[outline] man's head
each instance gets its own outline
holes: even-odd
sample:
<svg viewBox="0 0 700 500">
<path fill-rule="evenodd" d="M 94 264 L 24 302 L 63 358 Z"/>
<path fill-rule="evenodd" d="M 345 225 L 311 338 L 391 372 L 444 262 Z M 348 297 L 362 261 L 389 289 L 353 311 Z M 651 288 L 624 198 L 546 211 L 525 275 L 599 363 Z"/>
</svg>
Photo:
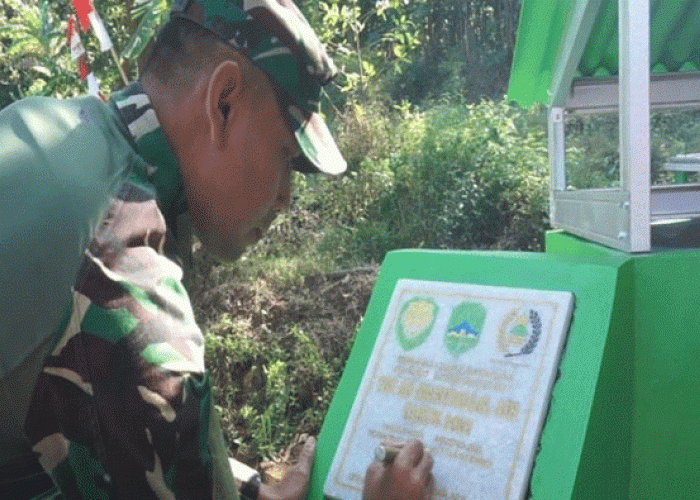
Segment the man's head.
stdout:
<svg viewBox="0 0 700 500">
<path fill-rule="evenodd" d="M 317 39 L 295 6 L 286 0 L 212 0 L 181 2 L 175 0 L 172 18 L 161 32 L 145 67 L 143 81 L 179 163 L 188 204 L 200 237 L 215 254 L 227 259 L 236 259 L 247 246 L 260 238 L 278 211 L 288 206 L 291 169 L 342 173 L 346 164 L 317 113 L 321 86 L 334 76 L 334 68 Z"/>
</svg>

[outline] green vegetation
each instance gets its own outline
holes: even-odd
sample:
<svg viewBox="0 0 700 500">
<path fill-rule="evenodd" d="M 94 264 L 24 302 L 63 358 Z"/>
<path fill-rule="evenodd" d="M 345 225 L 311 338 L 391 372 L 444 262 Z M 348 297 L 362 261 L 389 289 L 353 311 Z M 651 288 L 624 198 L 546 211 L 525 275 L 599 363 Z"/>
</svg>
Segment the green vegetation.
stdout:
<svg viewBox="0 0 700 500">
<path fill-rule="evenodd" d="M 566 126 L 567 140 L 567 181 L 570 187 L 578 189 L 619 186 L 619 173 L 618 131 L 619 123 L 616 115 L 582 115 L 568 118 Z M 674 183 L 673 174 L 662 169 L 663 163 L 673 156 L 681 154 L 696 153 L 700 150 L 700 109 L 681 109 L 652 112 L 650 126 L 651 138 L 651 181 L 655 184 Z M 687 182 L 698 182 L 697 174 L 689 172 Z"/>
<path fill-rule="evenodd" d="M 325 179 L 308 181 L 301 186 L 299 203 L 309 209 L 320 210 L 329 227 L 319 245 L 319 251 L 333 253 L 340 264 L 374 261 L 379 263 L 388 249 L 406 247 L 540 249 L 542 232 L 546 226 L 546 139 L 541 128 L 529 127 L 528 122 L 537 116 L 532 112 L 524 113 L 501 102 L 483 101 L 475 105 L 439 104 L 422 111 L 392 110 L 371 110 L 357 105 L 338 134 L 351 164 L 351 174 L 341 180 Z"/>
<path fill-rule="evenodd" d="M 239 457 L 249 460 L 259 457 L 273 457 L 293 439 L 297 432 L 318 432 L 338 378 L 338 370 L 321 357 L 316 345 L 308 334 L 293 325 L 284 336 L 276 336 L 272 340 L 267 334 L 252 339 L 247 333 L 247 325 L 238 323 L 225 313 L 210 329 L 206 339 L 206 354 L 216 387 L 214 395 L 223 417 L 224 428 Z"/>
<path fill-rule="evenodd" d="M 372 267 L 342 271 L 298 274 L 296 280 L 289 279 L 290 273 L 268 273 L 257 265 L 266 261 L 265 253 L 270 250 L 271 242 L 262 242 L 248 257 L 248 261 L 229 265 L 214 264 L 202 250 L 195 253 L 197 272 L 191 287 L 196 316 L 206 333 L 206 359 L 215 387 L 216 403 L 222 414 L 225 435 L 236 457 L 250 463 L 277 456 L 298 433 L 317 434 L 346 361 L 359 322 L 365 310 L 377 270 Z"/>
</svg>

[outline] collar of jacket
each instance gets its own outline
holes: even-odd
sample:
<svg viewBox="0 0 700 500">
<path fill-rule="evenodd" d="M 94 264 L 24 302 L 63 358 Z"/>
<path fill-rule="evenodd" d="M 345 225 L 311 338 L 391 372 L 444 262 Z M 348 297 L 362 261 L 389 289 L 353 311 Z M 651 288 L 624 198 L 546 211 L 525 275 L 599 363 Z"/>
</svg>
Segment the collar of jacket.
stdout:
<svg viewBox="0 0 700 500">
<path fill-rule="evenodd" d="M 158 201 L 169 225 L 181 214 L 187 210 L 179 169 L 174 155 L 167 141 L 152 105 L 140 82 L 136 82 L 112 94 L 109 104 L 121 119 L 129 134 L 137 152 L 146 163 L 143 169 L 135 169 L 134 172 L 139 182 L 152 184 L 155 188 Z"/>
</svg>

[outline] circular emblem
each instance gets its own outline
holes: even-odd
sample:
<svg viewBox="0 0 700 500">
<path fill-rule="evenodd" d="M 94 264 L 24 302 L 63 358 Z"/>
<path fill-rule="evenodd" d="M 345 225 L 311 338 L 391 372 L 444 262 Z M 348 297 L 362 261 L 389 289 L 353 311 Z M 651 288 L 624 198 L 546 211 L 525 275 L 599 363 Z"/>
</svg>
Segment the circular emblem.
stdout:
<svg viewBox="0 0 700 500">
<path fill-rule="evenodd" d="M 542 323 L 540 313 L 533 309 L 526 309 L 516 308 L 506 315 L 500 327 L 497 341 L 499 349 L 504 353 L 506 357 L 531 354 L 537 346 L 542 330 Z"/>
</svg>

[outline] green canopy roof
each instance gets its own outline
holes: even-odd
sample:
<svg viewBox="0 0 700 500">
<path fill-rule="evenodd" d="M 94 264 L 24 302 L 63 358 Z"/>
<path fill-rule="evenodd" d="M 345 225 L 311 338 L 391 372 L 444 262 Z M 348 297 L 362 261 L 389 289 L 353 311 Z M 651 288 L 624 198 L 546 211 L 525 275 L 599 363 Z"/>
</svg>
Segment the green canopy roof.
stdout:
<svg viewBox="0 0 700 500">
<path fill-rule="evenodd" d="M 617 0 L 523 0 L 517 39 L 508 92 L 509 99 L 527 108 L 536 102 L 551 104 L 555 91 L 557 66 L 563 59 L 580 56 L 571 75 L 565 73 L 569 81 L 564 83 L 568 86 L 573 78 L 618 75 L 618 29 Z M 700 67 L 700 0 L 650 0 L 650 55 L 651 71 L 655 74 L 686 71 L 697 71 Z M 582 40 L 574 41 L 578 32 L 590 30 L 590 36 Z"/>
</svg>

